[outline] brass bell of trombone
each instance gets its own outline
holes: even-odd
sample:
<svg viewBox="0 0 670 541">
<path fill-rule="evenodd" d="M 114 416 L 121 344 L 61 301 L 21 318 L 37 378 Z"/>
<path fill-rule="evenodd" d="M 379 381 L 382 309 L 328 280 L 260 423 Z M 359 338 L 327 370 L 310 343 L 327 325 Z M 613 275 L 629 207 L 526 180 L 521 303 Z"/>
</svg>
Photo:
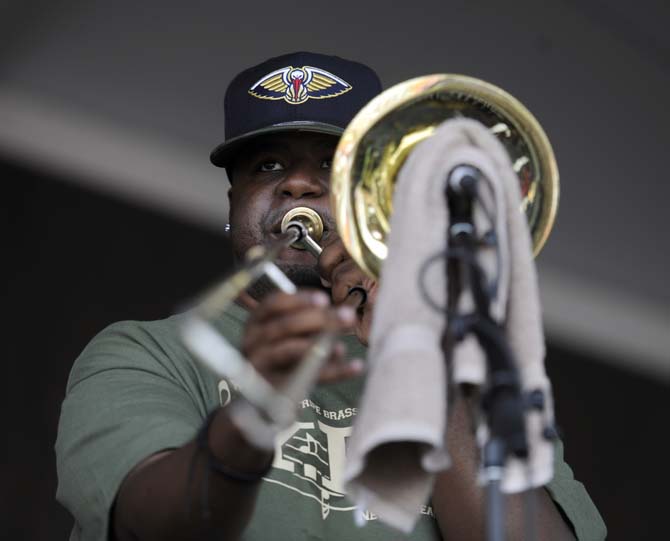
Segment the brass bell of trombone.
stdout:
<svg viewBox="0 0 670 541">
<path fill-rule="evenodd" d="M 521 211 L 527 216 L 535 256 L 539 253 L 551 230 L 557 210 L 559 193 L 559 175 L 554 153 L 547 137 L 537 120 L 518 100 L 500 88 L 479 79 L 456 74 L 434 74 L 411 79 L 387 89 L 366 105 L 348 125 L 340 140 L 333 159 L 331 178 L 331 202 L 339 233 L 347 250 L 360 267 L 372 277 L 377 277 L 387 254 L 386 238 L 389 233 L 394 183 L 401 167 L 414 147 L 432 134 L 443 121 L 456 117 L 468 117 L 479 121 L 498 137 L 507 151 L 519 180 L 522 197 Z"/>
</svg>

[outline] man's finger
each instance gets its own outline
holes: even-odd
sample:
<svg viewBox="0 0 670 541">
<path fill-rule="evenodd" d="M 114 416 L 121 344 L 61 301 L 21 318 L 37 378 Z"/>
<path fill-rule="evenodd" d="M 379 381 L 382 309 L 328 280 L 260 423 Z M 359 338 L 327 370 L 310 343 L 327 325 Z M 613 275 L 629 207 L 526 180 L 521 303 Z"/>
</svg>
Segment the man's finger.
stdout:
<svg viewBox="0 0 670 541">
<path fill-rule="evenodd" d="M 301 290 L 294 294 L 290 294 L 282 292 L 275 292 L 269 295 L 257 308 L 253 313 L 249 322 L 261 323 L 289 312 L 312 306 L 318 306 L 323 307 L 329 305 L 329 300 L 326 294 L 320 291 L 306 290 Z"/>
<path fill-rule="evenodd" d="M 330 309 L 325 310 L 320 307 L 307 307 L 295 312 L 269 320 L 264 324 L 255 325 L 250 331 L 245 342 L 248 346 L 252 346 L 254 342 L 261 340 L 267 343 L 277 342 L 290 337 L 313 335 L 326 330 L 337 332 L 344 332 L 352 329 L 355 321 L 347 312 Z"/>
<path fill-rule="evenodd" d="M 263 371 L 284 371 L 291 368 L 299 363 L 313 343 L 313 339 L 305 337 L 298 337 L 296 338 L 286 339 L 278 343 L 265 345 L 254 351 L 250 359 L 257 367 Z"/>
<path fill-rule="evenodd" d="M 334 241 L 325 246 L 317 262 L 317 269 L 324 285 L 328 288 L 333 281 L 331 276 L 334 269 L 342 262 L 350 258 L 340 238 L 338 236 Z"/>
<path fill-rule="evenodd" d="M 355 359 L 350 361 L 344 362 L 331 361 L 326 364 L 321 371 L 319 377 L 319 382 L 322 383 L 335 383 L 334 382 L 358 376 L 364 372 L 365 366 L 363 362 L 359 359 Z"/>
<path fill-rule="evenodd" d="M 334 304 L 339 304 L 344 301 L 350 289 L 355 286 L 361 286 L 365 276 L 352 259 L 341 263 L 335 268 L 332 274 L 332 283 L 331 296 Z"/>
</svg>

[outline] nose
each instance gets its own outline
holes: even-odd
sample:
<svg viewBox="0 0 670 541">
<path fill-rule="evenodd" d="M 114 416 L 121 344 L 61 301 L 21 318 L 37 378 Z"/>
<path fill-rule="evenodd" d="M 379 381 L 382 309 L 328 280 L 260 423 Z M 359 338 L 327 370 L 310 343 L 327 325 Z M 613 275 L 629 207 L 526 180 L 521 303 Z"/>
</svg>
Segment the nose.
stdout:
<svg viewBox="0 0 670 541">
<path fill-rule="evenodd" d="M 308 167 L 300 167 L 289 171 L 284 180 L 277 185 L 277 189 L 282 196 L 295 199 L 308 198 L 318 198 L 325 194 L 327 189 L 327 184 L 318 172 Z"/>
</svg>

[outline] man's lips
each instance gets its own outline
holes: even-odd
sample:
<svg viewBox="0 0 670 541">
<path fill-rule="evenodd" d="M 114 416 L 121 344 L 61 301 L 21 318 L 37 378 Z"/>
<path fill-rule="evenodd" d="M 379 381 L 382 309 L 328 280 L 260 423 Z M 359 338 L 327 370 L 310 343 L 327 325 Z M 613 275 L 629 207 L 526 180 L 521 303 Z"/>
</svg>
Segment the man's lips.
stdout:
<svg viewBox="0 0 670 541">
<path fill-rule="evenodd" d="M 271 242 L 280 239 L 282 236 L 281 228 L 277 228 L 266 234 L 266 238 Z M 324 227 L 324 230 L 321 239 L 316 242 L 323 247 L 325 241 L 328 239 L 332 232 L 331 230 Z"/>
<path fill-rule="evenodd" d="M 325 212 L 321 212 L 316 209 L 312 209 L 318 213 L 322 220 L 323 224 L 323 233 L 324 237 L 334 228 L 331 225 L 332 219 Z M 278 236 L 282 233 L 281 226 L 284 217 L 288 211 L 293 209 L 287 209 L 276 222 L 272 225 L 267 233 L 274 236 Z"/>
<path fill-rule="evenodd" d="M 277 226 L 273 226 L 270 231 L 265 234 L 275 237 L 282 235 L 281 224 L 280 222 Z M 323 234 L 323 236 L 327 236 L 325 235 L 330 232 L 330 228 L 324 223 Z"/>
<path fill-rule="evenodd" d="M 283 261 L 287 262 L 315 264 L 316 262 L 314 255 L 307 250 L 296 246 L 289 245 L 281 251 L 278 257 L 278 261 Z M 277 241 L 282 237 L 281 224 L 281 220 L 274 225 L 266 237 L 267 242 L 271 244 Z M 319 245 L 323 247 L 330 236 L 332 232 L 324 220 L 324 230 L 320 239 L 314 239 Z"/>
</svg>

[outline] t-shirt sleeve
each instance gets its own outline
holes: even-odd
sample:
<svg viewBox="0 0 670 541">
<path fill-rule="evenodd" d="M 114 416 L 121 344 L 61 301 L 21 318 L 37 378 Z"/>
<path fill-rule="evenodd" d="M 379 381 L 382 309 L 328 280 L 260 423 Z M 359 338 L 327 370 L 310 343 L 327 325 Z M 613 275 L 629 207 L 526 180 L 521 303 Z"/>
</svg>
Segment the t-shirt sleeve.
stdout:
<svg viewBox="0 0 670 541">
<path fill-rule="evenodd" d="M 601 541 L 605 539 L 607 534 L 606 526 L 595 505 L 589 496 L 583 484 L 575 479 L 571 469 L 564 460 L 563 444 L 559 441 L 556 447 L 554 477 L 546 487 L 553 500 L 572 527 L 578 541 Z"/>
<path fill-rule="evenodd" d="M 75 362 L 68 383 L 67 393 L 62 407 L 56 446 L 58 477 L 57 499 L 74 515 L 75 523 L 72 538 L 87 541 L 101 541 L 108 538 L 110 510 L 122 481 L 131 469 L 147 457 L 159 451 L 180 446 L 192 439 L 206 414 L 204 400 L 199 400 L 196 392 L 198 375 L 185 361 L 183 352 L 171 350 L 171 344 L 160 341 L 147 324 L 126 322 L 110 326 L 94 339 Z"/>
</svg>

